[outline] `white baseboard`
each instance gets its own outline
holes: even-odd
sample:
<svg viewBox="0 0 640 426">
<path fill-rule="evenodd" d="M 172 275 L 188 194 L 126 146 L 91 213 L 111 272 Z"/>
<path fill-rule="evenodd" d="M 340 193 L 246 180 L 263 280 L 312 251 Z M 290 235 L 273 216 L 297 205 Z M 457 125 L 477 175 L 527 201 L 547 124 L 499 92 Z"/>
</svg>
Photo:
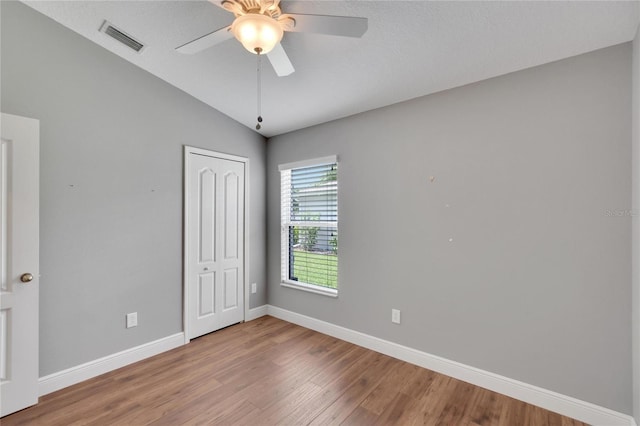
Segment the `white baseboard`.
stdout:
<svg viewBox="0 0 640 426">
<path fill-rule="evenodd" d="M 169 350 L 187 343 L 184 333 L 178 333 L 173 335 L 110 355 L 61 371 L 40 378 L 38 383 L 39 393 L 39 397 L 56 391 L 133 363 Z M 268 314 L 268 306 L 264 305 L 248 310 L 245 321 L 250 321 Z"/>
<path fill-rule="evenodd" d="M 61 371 L 39 378 L 39 396 L 42 396 L 122 367 L 180 346 L 184 344 L 184 333 L 181 332 L 170 336 L 113 354 Z"/>
<path fill-rule="evenodd" d="M 268 305 L 263 305 L 258 307 L 254 308 L 248 310 L 246 315 L 245 316 L 245 321 L 251 321 L 261 317 L 264 316 L 268 315 Z"/>
<path fill-rule="evenodd" d="M 61 389 L 78 383 L 144 359 L 172 349 L 187 343 L 184 333 L 179 333 L 110 355 L 61 371 L 40 378 L 38 383 L 39 389 L 39 396 L 43 396 Z M 268 314 L 268 306 L 264 305 L 248 310 L 245 321 L 250 321 Z"/>
<path fill-rule="evenodd" d="M 593 425 L 622 426 L 637 426 L 633 417 L 597 405 L 486 371 L 391 342 L 271 305 L 265 305 L 249 310 L 245 321 L 250 321 L 265 315 L 269 315 L 355 344 L 384 354 L 523 401 Z M 184 344 L 184 333 L 178 333 L 173 335 L 129 349 L 46 376 L 39 379 L 39 397 L 169 350 Z"/>
<path fill-rule="evenodd" d="M 404 346 L 326 322 L 277 307 L 268 304 L 267 313 L 272 316 L 352 343 L 375 351 L 458 379 L 508 396 L 581 421 L 592 425 L 621 426 L 636 426 L 635 420 L 630 416 L 587 402 L 519 381 Z"/>
</svg>

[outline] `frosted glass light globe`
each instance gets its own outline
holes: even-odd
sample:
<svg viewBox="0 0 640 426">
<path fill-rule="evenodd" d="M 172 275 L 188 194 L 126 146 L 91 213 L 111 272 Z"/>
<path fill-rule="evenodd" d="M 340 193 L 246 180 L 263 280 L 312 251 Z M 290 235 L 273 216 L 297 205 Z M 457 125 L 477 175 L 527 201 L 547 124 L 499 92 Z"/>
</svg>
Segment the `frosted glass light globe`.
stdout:
<svg viewBox="0 0 640 426">
<path fill-rule="evenodd" d="M 283 30 L 276 20 L 268 16 L 254 13 L 250 13 L 236 18 L 231 27 L 231 30 L 235 36 L 249 52 L 256 54 L 268 54 L 283 37 Z"/>
</svg>

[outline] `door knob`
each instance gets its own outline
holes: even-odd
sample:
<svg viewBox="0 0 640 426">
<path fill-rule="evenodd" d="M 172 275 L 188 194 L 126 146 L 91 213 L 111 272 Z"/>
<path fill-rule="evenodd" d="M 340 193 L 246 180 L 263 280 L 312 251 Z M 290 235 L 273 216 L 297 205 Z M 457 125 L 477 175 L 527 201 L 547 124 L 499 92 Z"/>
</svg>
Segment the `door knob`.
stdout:
<svg viewBox="0 0 640 426">
<path fill-rule="evenodd" d="M 20 278 L 21 282 L 26 283 L 28 283 L 32 281 L 34 277 L 33 276 L 31 273 L 23 273 Z"/>
</svg>

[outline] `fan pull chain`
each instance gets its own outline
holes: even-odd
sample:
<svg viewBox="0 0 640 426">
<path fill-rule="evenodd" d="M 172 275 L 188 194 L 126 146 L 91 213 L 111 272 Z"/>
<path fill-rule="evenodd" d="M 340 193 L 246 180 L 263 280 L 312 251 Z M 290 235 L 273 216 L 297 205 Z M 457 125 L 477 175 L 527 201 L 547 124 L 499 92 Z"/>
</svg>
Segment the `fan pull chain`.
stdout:
<svg viewBox="0 0 640 426">
<path fill-rule="evenodd" d="M 263 120 L 261 114 L 261 55 L 262 48 L 256 48 L 257 56 L 257 120 L 256 129 L 259 130 L 261 129 L 261 124 Z"/>
</svg>

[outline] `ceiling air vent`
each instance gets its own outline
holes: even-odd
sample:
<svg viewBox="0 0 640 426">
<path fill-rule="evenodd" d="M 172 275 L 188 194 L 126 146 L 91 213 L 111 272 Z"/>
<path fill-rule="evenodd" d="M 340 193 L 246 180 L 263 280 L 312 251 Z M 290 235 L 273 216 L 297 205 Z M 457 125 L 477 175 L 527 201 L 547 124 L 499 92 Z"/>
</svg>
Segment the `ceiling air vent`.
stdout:
<svg viewBox="0 0 640 426">
<path fill-rule="evenodd" d="M 112 24 L 105 20 L 99 30 L 104 33 L 137 52 L 141 52 L 144 48 L 144 44 L 136 40 L 122 31 L 112 25 Z"/>
</svg>

